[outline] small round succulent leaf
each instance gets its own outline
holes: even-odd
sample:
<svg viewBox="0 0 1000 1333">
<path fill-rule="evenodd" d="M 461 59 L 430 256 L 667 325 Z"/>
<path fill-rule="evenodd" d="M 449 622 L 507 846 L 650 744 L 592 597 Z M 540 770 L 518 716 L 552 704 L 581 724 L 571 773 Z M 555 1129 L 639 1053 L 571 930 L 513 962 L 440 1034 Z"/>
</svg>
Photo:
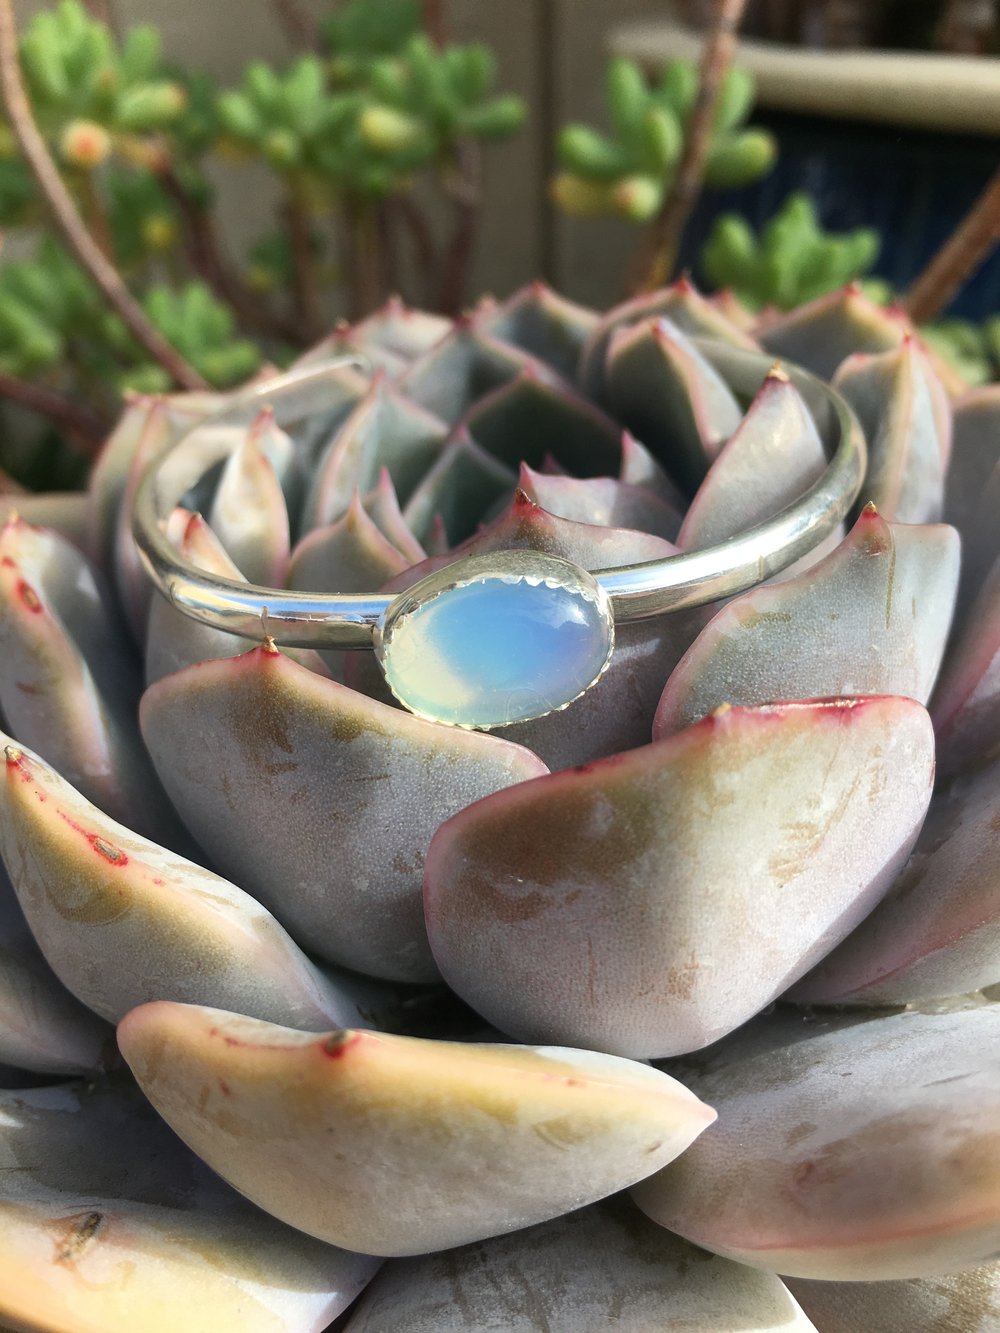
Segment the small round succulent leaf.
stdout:
<svg viewBox="0 0 1000 1333">
<path fill-rule="evenodd" d="M 912 338 L 906 337 L 898 348 L 879 354 L 853 354 L 840 366 L 832 385 L 844 396 L 859 418 L 868 446 L 868 467 L 862 497 L 874 504 L 888 521 L 913 524 L 938 522 L 944 505 L 944 478 L 951 447 L 951 417 L 942 385 Z"/>
<path fill-rule="evenodd" d="M 667 740 L 497 793 L 455 816 L 438 830 L 427 856 L 424 893 L 428 935 L 442 975 L 456 993 L 495 1026 L 519 1039 L 589 1046 L 635 1057 L 661 1057 L 693 1051 L 718 1039 L 760 1011 L 850 932 L 877 903 L 905 862 L 927 810 L 933 775 L 933 736 L 925 709 L 909 699 L 880 697 L 724 709 Z"/>
<path fill-rule="evenodd" d="M 1000 770 L 995 765 L 937 790 L 908 864 L 888 894 L 852 934 L 793 988 L 788 997 L 803 1003 L 890 1006 L 966 994 L 1000 982 L 1000 818 Z"/>
<path fill-rule="evenodd" d="M 735 432 L 742 418 L 740 405 L 723 379 L 682 331 L 664 318 L 653 318 L 615 332 L 608 343 L 606 372 L 607 396 L 617 418 L 649 448 L 677 481 L 691 493 L 696 489 L 723 443 Z"/>
<path fill-rule="evenodd" d="M 728 603 L 706 626 L 668 680 L 655 716 L 654 735 L 661 738 L 683 728 L 725 702 L 756 704 L 773 700 L 863 694 L 897 694 L 928 702 L 945 648 L 958 581 L 959 538 L 948 525 L 898 525 L 885 522 L 877 512 L 868 507 L 840 546 L 811 569 L 776 584 L 755 588 Z"/>
<path fill-rule="evenodd" d="M 765 350 L 810 370 L 825 380 L 831 379 L 838 367 L 849 355 L 860 352 L 881 353 L 897 347 L 910 330 L 908 323 L 895 312 L 887 311 L 866 297 L 854 283 L 786 313 L 762 318 L 755 329 L 756 336 Z"/>
<path fill-rule="evenodd" d="M 501 341 L 515 345 L 551 367 L 568 381 L 575 378 L 582 348 L 598 321 L 596 312 L 568 300 L 539 280 L 525 285 L 480 319 L 479 326 L 483 332 Z"/>
<path fill-rule="evenodd" d="M 811 415 L 797 390 L 784 373 L 776 368 L 766 377 L 737 429 L 719 452 L 688 509 L 676 541 L 682 550 L 697 550 L 723 542 L 784 509 L 807 490 L 824 473 L 827 464 L 824 449 Z"/>
<path fill-rule="evenodd" d="M 606 396 L 605 374 L 609 341 L 617 330 L 652 318 L 665 317 L 687 336 L 705 336 L 715 338 L 736 347 L 751 351 L 758 350 L 758 345 L 750 335 L 741 329 L 699 293 L 689 279 L 682 278 L 673 284 L 654 292 L 635 297 L 614 307 L 601 316 L 582 350 L 578 372 L 578 380 L 584 392 L 599 401 L 604 401 Z"/>
<path fill-rule="evenodd" d="M 622 1333 L 681 1330 L 687 1333 L 816 1333 L 779 1278 L 701 1251 L 651 1222 L 620 1196 L 528 1229 L 440 1254 L 388 1261 L 352 1311 L 344 1333 L 467 1333 L 471 1329 L 501 1333 L 573 1333 L 612 1327 Z"/>
<path fill-rule="evenodd" d="M 261 649 L 236 659 L 199 666 L 162 680 L 143 697 L 141 723 L 146 743 L 178 809 L 215 864 L 267 905 L 306 949 L 356 971 L 398 981 L 425 982 L 438 979 L 423 925 L 421 890 L 425 851 L 437 827 L 454 812 L 498 788 L 546 773 L 546 766 L 529 751 L 491 736 L 427 722 L 311 674 L 277 652 Z M 200 738 L 194 748 L 184 738 L 192 732 Z"/>
<path fill-rule="evenodd" d="M 221 1176 L 271 1214 L 327 1242 L 369 1254 L 406 1255 L 441 1249 L 529 1226 L 614 1193 L 676 1158 L 714 1120 L 714 1112 L 675 1080 L 647 1066 L 590 1051 L 442 1042 L 344 1030 L 318 1037 L 208 1008 L 157 1002 L 132 1011 L 118 1027 L 120 1048 L 147 1097 L 176 1132 Z"/>
<path fill-rule="evenodd" d="M 181 1001 L 225 1003 L 245 1012 L 315 1030 L 333 1023 L 359 1022 L 358 1011 L 350 995 L 315 968 L 262 905 L 231 883 L 109 819 L 34 755 L 0 734 L 7 748 L 0 798 L 0 849 L 21 908 L 45 958 L 64 986 L 91 1010 L 112 1022 L 145 1000 L 167 996 Z"/>
<path fill-rule="evenodd" d="M 1000 1005 L 954 1003 L 938 1012 L 915 1009 L 895 1014 L 793 1022 L 776 1014 L 776 1039 L 756 1050 L 752 1034 L 725 1043 L 702 1073 L 688 1068 L 683 1077 L 719 1110 L 717 1124 L 682 1159 L 633 1191 L 639 1206 L 658 1223 L 719 1254 L 789 1276 L 838 1281 L 884 1281 L 953 1273 L 996 1257 L 1000 1238 Z"/>
<path fill-rule="evenodd" d="M 187 1333 L 239 1328 L 242 1333 L 314 1333 L 347 1308 L 379 1266 L 377 1260 L 325 1245 L 272 1219 L 237 1195 L 178 1141 L 133 1087 L 75 1085 L 0 1092 L 0 1316 L 31 1333 L 71 1330 L 77 1333 L 176 1333 L 180 1320 Z"/>
</svg>

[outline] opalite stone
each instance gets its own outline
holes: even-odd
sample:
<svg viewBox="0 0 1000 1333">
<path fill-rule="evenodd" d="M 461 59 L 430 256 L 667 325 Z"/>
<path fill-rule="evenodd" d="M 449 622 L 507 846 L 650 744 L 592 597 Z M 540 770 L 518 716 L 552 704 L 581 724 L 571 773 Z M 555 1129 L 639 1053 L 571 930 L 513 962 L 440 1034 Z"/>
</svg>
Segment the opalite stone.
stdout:
<svg viewBox="0 0 1000 1333">
<path fill-rule="evenodd" d="M 467 559 L 429 577 L 400 596 L 389 609 L 376 650 L 392 692 L 409 709 L 420 716 L 459 726 L 487 729 L 538 717 L 567 706 L 599 678 L 609 662 L 613 641 L 613 624 L 607 597 L 587 572 L 559 558 L 514 550 Z"/>
</svg>

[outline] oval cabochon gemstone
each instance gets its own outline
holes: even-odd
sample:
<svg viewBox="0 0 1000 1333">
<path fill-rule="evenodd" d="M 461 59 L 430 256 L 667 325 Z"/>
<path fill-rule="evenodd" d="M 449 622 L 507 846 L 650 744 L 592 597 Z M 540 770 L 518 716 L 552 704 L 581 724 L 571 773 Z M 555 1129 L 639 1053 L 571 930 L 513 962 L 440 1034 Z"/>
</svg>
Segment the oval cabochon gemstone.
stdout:
<svg viewBox="0 0 1000 1333">
<path fill-rule="evenodd" d="M 608 665 L 613 645 L 613 621 L 607 597 L 589 573 L 562 559 L 524 551 L 511 551 L 470 558 L 437 572 L 400 595 L 388 610 L 376 648 L 387 682 L 399 701 L 419 716 L 463 727 L 488 729 L 531 719 L 565 707 L 599 679 Z"/>
</svg>

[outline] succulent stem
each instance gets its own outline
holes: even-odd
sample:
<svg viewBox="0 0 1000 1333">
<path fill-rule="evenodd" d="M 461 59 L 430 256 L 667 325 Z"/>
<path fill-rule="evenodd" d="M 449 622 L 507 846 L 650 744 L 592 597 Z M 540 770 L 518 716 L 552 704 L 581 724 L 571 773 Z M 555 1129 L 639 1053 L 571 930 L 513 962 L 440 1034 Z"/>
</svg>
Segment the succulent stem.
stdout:
<svg viewBox="0 0 1000 1333">
<path fill-rule="evenodd" d="M 0 396 L 47 417 L 66 429 L 68 441 L 88 458 L 94 455 L 108 433 L 109 423 L 90 409 L 43 386 L 0 371 Z"/>
<path fill-rule="evenodd" d="M 633 262 L 629 287 L 635 293 L 652 290 L 664 284 L 675 265 L 685 227 L 699 196 L 706 165 L 715 110 L 724 77 L 733 60 L 737 34 L 747 0 L 715 0 L 713 19 L 707 29 L 700 68 L 698 92 L 686 125 L 684 147 L 673 183 Z"/>
<path fill-rule="evenodd" d="M 18 51 L 17 27 L 11 0 L 0 0 L 0 89 L 13 132 L 59 229 L 73 254 L 140 345 L 185 389 L 199 389 L 207 387 L 201 376 L 155 328 L 129 290 L 119 272 L 103 253 L 85 225 L 36 125 L 22 80 Z"/>
<path fill-rule="evenodd" d="M 903 306 L 915 324 L 928 322 L 947 306 L 967 279 L 980 267 L 1000 240 L 1000 169 L 996 170 L 967 214 L 910 287 L 904 297 Z"/>
</svg>

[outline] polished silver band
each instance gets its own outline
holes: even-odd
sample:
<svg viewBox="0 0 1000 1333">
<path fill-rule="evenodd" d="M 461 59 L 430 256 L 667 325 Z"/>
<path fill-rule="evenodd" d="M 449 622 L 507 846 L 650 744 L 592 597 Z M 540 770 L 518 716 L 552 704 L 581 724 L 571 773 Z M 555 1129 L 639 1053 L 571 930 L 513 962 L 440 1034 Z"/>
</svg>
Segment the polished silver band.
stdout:
<svg viewBox="0 0 1000 1333">
<path fill-rule="evenodd" d="M 327 409 L 344 367 L 364 365 L 356 358 L 348 357 L 278 376 L 237 395 L 225 410 L 199 423 L 152 462 L 138 487 L 132 529 L 150 577 L 175 607 L 190 617 L 221 630 L 253 639 L 265 632 L 279 645 L 321 648 L 372 648 L 374 632 L 394 598 L 390 595 L 320 595 L 258 586 L 210 575 L 181 558 L 164 533 L 164 522 L 192 486 L 233 449 L 234 432 L 221 428 L 249 425 L 263 407 L 273 406 L 278 425 L 286 429 Z M 785 362 L 782 366 L 808 406 L 830 461 L 822 477 L 795 502 L 775 516 L 720 545 L 682 555 L 600 571 L 593 576 L 610 598 L 616 623 L 635 621 L 707 603 L 744 591 L 807 554 L 845 519 L 860 491 L 866 468 L 866 448 L 859 424 L 844 400 L 814 375 Z M 713 340 L 692 340 L 737 394 L 747 399 L 756 392 L 774 359 L 728 346 Z"/>
</svg>

